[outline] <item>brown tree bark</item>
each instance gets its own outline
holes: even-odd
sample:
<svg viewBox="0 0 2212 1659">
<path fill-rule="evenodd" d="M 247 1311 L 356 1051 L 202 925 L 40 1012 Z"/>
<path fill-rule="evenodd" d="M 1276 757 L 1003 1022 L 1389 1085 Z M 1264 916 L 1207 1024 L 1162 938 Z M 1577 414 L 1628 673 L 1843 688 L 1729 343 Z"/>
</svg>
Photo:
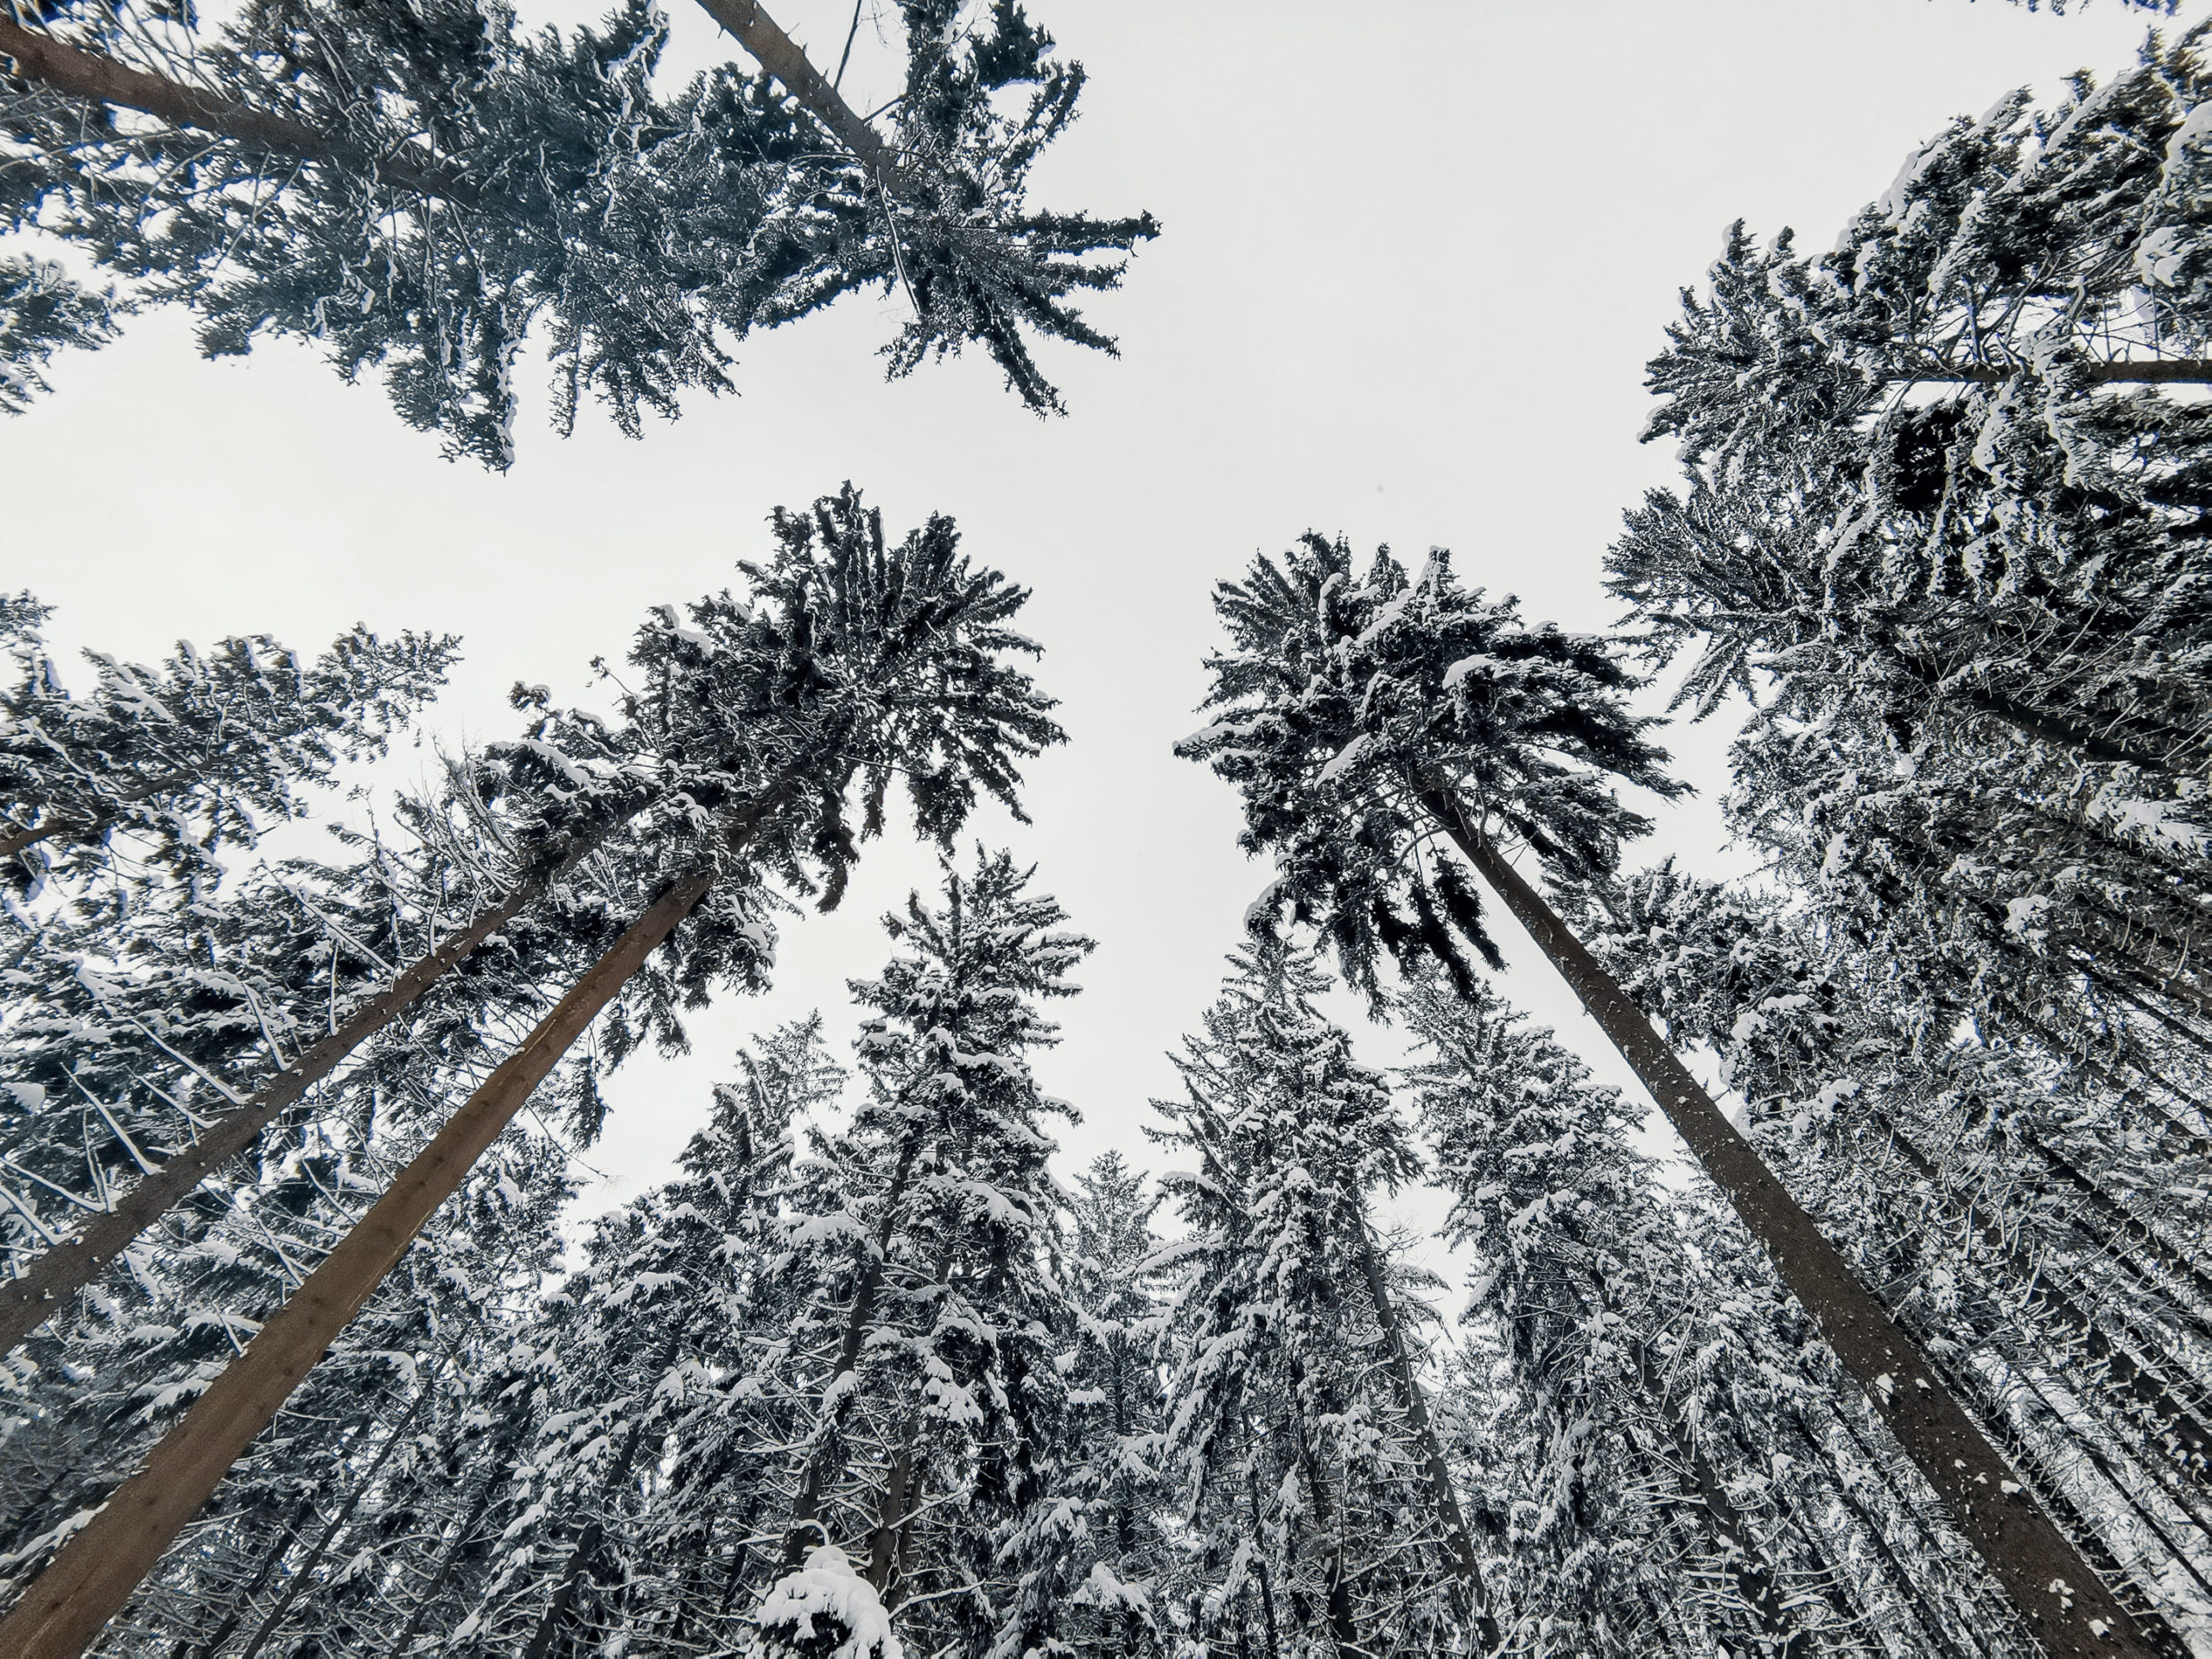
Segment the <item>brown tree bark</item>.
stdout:
<svg viewBox="0 0 2212 1659">
<path fill-rule="evenodd" d="M 700 0 L 704 9 L 737 40 L 868 172 L 879 187 L 893 197 L 911 194 L 916 181 L 901 159 L 849 105 L 755 0 Z"/>
<path fill-rule="evenodd" d="M 428 1218 L 453 1192 L 578 1036 L 714 886 L 715 874 L 706 871 L 681 880 L 644 912 L 461 1109 L 156 1448 L 145 1465 L 60 1551 L 0 1626 L 0 1651 L 15 1659 L 78 1659 L 228 1471 L 402 1256 Z"/>
<path fill-rule="evenodd" d="M 144 112 L 179 128 L 196 128 L 270 155 L 332 166 L 472 207 L 483 205 L 477 188 L 435 167 L 417 167 L 395 156 L 377 155 L 346 140 L 331 137 L 291 118 L 259 110 L 231 98 L 140 70 L 28 28 L 0 12 L 0 55 L 14 60 L 17 74 L 82 100 Z"/>
<path fill-rule="evenodd" d="M 1765 1165 L 1604 968 L 1482 832 L 1466 823 L 1453 797 L 1429 789 L 1421 803 L 1535 939 L 1644 1085 L 1757 1240 L 1879 1415 L 1950 1510 L 1953 1519 L 2006 1588 L 2027 1624 L 2053 1659 L 2107 1656 L 2155 1659 L 2157 1649 L 1960 1405 L 1918 1346 L 1862 1285 L 1812 1218 Z"/>
<path fill-rule="evenodd" d="M 25 1274 L 0 1284 L 0 1355 L 11 1351 L 212 1173 L 251 1147 L 266 1128 L 357 1048 L 404 1013 L 442 975 L 461 964 L 498 930 L 522 913 L 544 892 L 547 876 L 525 880 L 505 900 L 480 912 L 467 925 L 397 976 L 390 988 L 365 1004 L 238 1109 L 214 1122 L 195 1142 L 166 1160 L 78 1235 L 56 1244 L 34 1260 Z"/>
</svg>

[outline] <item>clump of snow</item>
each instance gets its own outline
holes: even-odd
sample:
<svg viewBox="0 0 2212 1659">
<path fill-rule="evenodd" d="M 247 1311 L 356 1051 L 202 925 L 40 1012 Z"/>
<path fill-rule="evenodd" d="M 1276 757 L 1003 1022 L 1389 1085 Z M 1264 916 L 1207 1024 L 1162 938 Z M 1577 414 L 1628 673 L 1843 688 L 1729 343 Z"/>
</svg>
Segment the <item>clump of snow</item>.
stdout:
<svg viewBox="0 0 2212 1659">
<path fill-rule="evenodd" d="M 755 1613 L 760 1654 L 799 1653 L 810 1659 L 903 1659 L 903 1650 L 874 1586 L 855 1572 L 844 1551 L 830 1544 L 810 1550 L 801 1569 L 777 1582 L 766 1593 Z"/>
</svg>

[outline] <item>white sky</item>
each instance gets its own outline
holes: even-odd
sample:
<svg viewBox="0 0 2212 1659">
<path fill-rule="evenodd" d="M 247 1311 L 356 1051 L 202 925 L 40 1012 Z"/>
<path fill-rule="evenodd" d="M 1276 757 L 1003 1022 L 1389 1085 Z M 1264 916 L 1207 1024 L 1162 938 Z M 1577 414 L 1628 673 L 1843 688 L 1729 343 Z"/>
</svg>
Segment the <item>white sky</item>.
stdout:
<svg viewBox="0 0 2212 1659">
<path fill-rule="evenodd" d="M 1238 853 L 1231 791 L 1168 748 L 1198 724 L 1212 583 L 1311 527 L 1408 556 L 1448 545 L 1464 580 L 1522 594 L 1530 615 L 1589 630 L 1616 620 L 1598 572 L 1622 510 L 1672 473 L 1671 447 L 1640 448 L 1643 371 L 1683 284 L 1700 281 L 1732 218 L 1822 248 L 1923 137 L 2024 82 L 2049 98 L 2067 72 L 2125 66 L 2148 25 L 2110 0 L 2059 18 L 1990 0 L 1461 0 L 1448 4 L 1032 0 L 1034 13 L 1092 75 L 1081 119 L 1039 169 L 1039 206 L 1155 213 L 1165 232 L 1090 314 L 1122 343 L 1121 360 L 1046 347 L 1072 416 L 1045 423 L 1026 414 L 980 354 L 885 385 L 877 357 L 901 302 L 871 295 L 745 347 L 734 398 L 694 398 L 682 418 L 629 443 L 589 416 L 567 442 L 544 425 L 542 377 L 528 374 L 517 466 L 503 477 L 440 460 L 435 439 L 404 429 L 376 386 L 346 387 L 304 347 L 272 343 L 243 361 L 201 362 L 178 314 L 138 318 L 118 345 L 54 365 L 55 395 L 0 429 L 0 582 L 59 604 L 55 639 L 151 659 L 176 640 L 258 630 L 315 650 L 353 621 L 461 632 L 468 657 L 428 728 L 447 740 L 512 730 L 504 693 L 519 677 L 582 698 L 592 656 L 620 657 L 645 607 L 718 588 L 765 545 L 764 517 L 854 480 L 900 532 L 933 509 L 957 518 L 971 552 L 1036 590 L 1020 626 L 1048 648 L 1039 672 L 1074 740 L 1032 771 L 1027 830 L 988 817 L 976 831 L 1016 848 L 1099 944 L 1043 1077 L 1084 1111 L 1065 1166 L 1112 1145 L 1149 1165 L 1144 1102 L 1173 1087 L 1164 1054 L 1211 998 L 1243 911 L 1268 875 Z M 872 847 L 841 912 L 788 922 L 775 990 L 698 1018 L 690 1058 L 636 1060 L 614 1079 L 594 1208 L 661 1177 L 744 1035 L 818 1005 L 849 1035 L 844 979 L 881 963 L 880 913 L 934 875 L 928 857 L 898 840 Z M 1732 867 L 1717 811 L 1726 731 L 1700 727 L 1670 740 L 1701 800 L 1665 808 L 1654 845 L 1709 870 Z M 1605 1077 L 1628 1079 L 1541 958 L 1501 913 L 1509 996 L 1557 1026 Z M 773 11 L 820 66 L 834 66 L 850 10 L 840 0 L 781 0 Z M 672 0 L 678 68 L 727 54 L 702 11 Z M 865 27 L 848 92 L 880 102 L 896 63 Z M 526 20 L 588 16 L 582 0 L 521 0 Z M 1357 1026 L 1370 1058 L 1396 1057 L 1388 1036 Z"/>
</svg>

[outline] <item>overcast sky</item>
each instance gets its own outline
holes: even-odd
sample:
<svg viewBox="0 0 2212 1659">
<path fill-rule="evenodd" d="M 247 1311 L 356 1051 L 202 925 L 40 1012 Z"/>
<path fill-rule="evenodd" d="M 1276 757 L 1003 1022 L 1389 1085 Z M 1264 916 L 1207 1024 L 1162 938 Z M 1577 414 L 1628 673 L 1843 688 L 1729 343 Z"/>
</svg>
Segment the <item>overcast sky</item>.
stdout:
<svg viewBox="0 0 2212 1659">
<path fill-rule="evenodd" d="M 1113 1145 L 1147 1162 L 1145 1100 L 1173 1088 L 1165 1053 L 1211 998 L 1243 912 L 1268 877 L 1237 850 L 1231 792 L 1169 747 L 1198 724 L 1212 583 L 1311 527 L 1410 556 L 1447 545 L 1465 581 L 1520 594 L 1533 616 L 1599 629 L 1616 620 L 1598 575 L 1621 511 L 1672 473 L 1671 446 L 1639 447 L 1643 365 L 1735 218 L 1822 248 L 1923 138 L 2024 83 L 2049 97 L 2074 69 L 2108 73 L 2130 61 L 2147 24 L 2111 0 L 2059 18 L 1990 0 L 1462 0 L 1436 4 L 1033 0 L 1033 12 L 1091 73 L 1082 118 L 1039 169 L 1039 206 L 1155 213 L 1165 230 L 1090 315 L 1122 343 L 1120 360 L 1048 348 L 1072 414 L 1047 423 L 1027 415 L 980 355 L 886 385 L 878 357 L 900 302 L 872 295 L 745 346 L 734 397 L 702 397 L 634 443 L 590 419 L 567 442 L 545 426 L 543 374 L 527 373 L 518 464 L 505 476 L 450 462 L 392 415 L 379 387 L 346 387 L 305 347 L 270 344 L 245 361 L 201 362 L 179 315 L 137 318 L 121 343 L 54 365 L 54 396 L 0 429 L 0 582 L 59 604 L 54 638 L 138 658 L 247 630 L 316 650 L 351 622 L 461 632 L 467 657 L 428 728 L 447 741 L 505 734 L 517 678 L 582 697 L 594 655 L 619 656 L 646 607 L 717 589 L 765 545 L 765 515 L 854 480 L 900 532 L 933 509 L 957 518 L 969 550 L 1035 590 L 1024 620 L 1073 741 L 1033 769 L 1027 828 L 988 817 L 977 832 L 1016 849 L 1099 944 L 1043 1077 L 1084 1112 L 1067 1163 Z M 871 848 L 842 912 L 786 924 L 776 989 L 699 1018 L 690 1058 L 638 1060 L 615 1078 L 594 1207 L 660 1178 L 744 1035 L 818 1005 L 849 1036 L 844 980 L 881 963 L 880 913 L 934 874 L 929 857 L 899 840 Z M 1649 849 L 1731 869 L 1719 814 L 1726 731 L 1700 727 L 1669 739 L 1700 800 L 1668 808 Z M 1605 1076 L 1627 1078 L 1548 969 L 1502 915 L 1509 995 L 1556 1025 Z M 779 0 L 773 11 L 819 64 L 834 64 L 850 10 L 841 0 Z M 678 69 L 730 54 L 690 0 L 672 0 Z M 893 48 L 865 29 L 848 89 L 861 98 L 896 83 Z M 586 16 L 589 5 L 522 0 L 525 20 Z M 1363 1027 L 1362 1047 L 1385 1062 L 1395 1046 Z"/>
</svg>

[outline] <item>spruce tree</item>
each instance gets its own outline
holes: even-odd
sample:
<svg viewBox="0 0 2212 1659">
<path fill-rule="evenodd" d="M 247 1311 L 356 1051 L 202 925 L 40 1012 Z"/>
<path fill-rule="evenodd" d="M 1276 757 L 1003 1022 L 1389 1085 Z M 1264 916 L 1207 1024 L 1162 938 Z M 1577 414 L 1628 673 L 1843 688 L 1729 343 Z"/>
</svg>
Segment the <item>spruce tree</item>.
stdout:
<svg viewBox="0 0 2212 1659">
<path fill-rule="evenodd" d="M 1084 1517 L 1065 1578 L 1077 1586 L 1068 1599 L 1064 1638 L 1075 1651 L 1133 1658 L 1166 1652 L 1170 1626 L 1165 1592 L 1171 1580 L 1173 1546 L 1162 1522 L 1171 1500 L 1160 1456 L 1166 1399 L 1154 1354 L 1165 1324 L 1165 1287 L 1154 1261 L 1160 1243 L 1152 1222 L 1166 1195 L 1147 1192 L 1145 1176 L 1115 1151 L 1102 1154 L 1073 1179 L 1065 1276 L 1076 1323 L 1076 1342 L 1069 1373 L 1066 1489 L 1082 1503 Z"/>
<path fill-rule="evenodd" d="M 2010 1440 L 2038 1496 L 2168 1620 L 2185 1628 L 2208 1567 L 2192 1541 L 2205 1516 L 2204 1421 L 2192 1378 L 2202 1367 L 2211 1287 L 2196 1270 L 2194 1201 L 2173 1191 L 2202 1160 L 2142 1158 L 2146 1139 L 2105 1096 L 2072 1088 L 2040 1053 L 1976 1034 L 1926 1029 L 1889 963 L 1870 961 L 1757 893 L 1732 893 L 1662 868 L 1597 890 L 1587 902 L 1594 950 L 1640 965 L 1624 982 L 1682 1039 L 1710 1044 L 1747 1107 L 1764 1152 L 1870 1271 L 1891 1281 L 1898 1315 L 1923 1332 L 1986 1424 Z"/>
<path fill-rule="evenodd" d="M 1198 1164 L 1161 1176 L 1187 1230 L 1160 1257 L 1174 1272 L 1174 1367 L 1168 1387 L 1166 1446 L 1186 1528 L 1197 1546 L 1186 1633 L 1192 1641 L 1264 1638 L 1270 1650 L 1310 1639 L 1338 1651 L 1446 1651 L 1478 1627 L 1485 1651 L 1497 1644 L 1475 1548 L 1416 1372 L 1407 1275 L 1392 1268 L 1375 1238 L 1369 1205 L 1416 1176 L 1420 1162 L 1383 1079 L 1351 1059 L 1348 1036 L 1318 1016 L 1310 1001 L 1323 985 L 1311 961 L 1276 946 L 1240 953 L 1223 994 L 1178 1058 L 1186 1097 L 1159 1105 L 1173 1124 L 1160 1137 Z"/>
<path fill-rule="evenodd" d="M 1018 1654 L 1055 1642 L 1072 1592 L 1081 1495 L 1070 1491 L 1065 1449 L 1076 1319 L 1060 1268 L 1062 1198 L 1046 1170 L 1048 1121 L 1073 1112 L 1038 1089 L 1029 1056 L 1054 1039 L 1041 1004 L 1075 994 L 1067 976 L 1092 944 L 1067 929 L 1058 901 L 1028 891 L 1029 874 L 1003 853 L 981 854 L 973 876 L 948 872 L 942 906 L 914 897 L 885 923 L 900 947 L 880 976 L 852 984 L 866 1018 L 858 1049 L 868 1093 L 843 1131 L 820 1137 L 798 1184 L 811 1193 L 793 1218 L 794 1268 L 811 1287 L 778 1359 L 784 1391 L 804 1408 L 791 1469 L 782 1567 L 762 1616 L 807 1575 L 814 1551 L 840 1550 L 919 1649 Z"/>
<path fill-rule="evenodd" d="M 669 614 L 641 632 L 633 658 L 653 687 L 632 696 L 623 731 L 585 732 L 579 740 L 604 751 L 620 790 L 649 769 L 660 790 L 639 791 L 618 883 L 629 893 L 626 925 L 532 1032 L 454 1115 L 90 1529 L 74 1537 L 10 1617 L 10 1637 L 69 1652 L 91 1637 L 408 1247 L 410 1241 L 588 1027 L 620 998 L 627 1000 L 607 1029 L 618 1055 L 645 1035 L 681 1042 L 680 1004 L 721 985 L 754 982 L 766 962 L 756 891 L 762 871 L 775 871 L 835 904 L 857 849 L 846 801 L 855 783 L 863 789 L 862 836 L 877 832 L 893 772 L 905 773 L 917 830 L 943 842 L 957 830 L 980 789 L 1014 806 L 1018 762 L 1059 736 L 1029 677 L 1002 656 L 1037 649 L 1004 625 L 1027 595 L 960 557 L 953 526 L 940 518 L 893 550 L 850 490 L 805 518 L 779 514 L 778 559 L 753 570 L 760 611 L 726 595 L 692 606 L 690 629 Z M 575 785 L 552 800 L 592 796 L 585 768 L 540 740 L 523 750 Z M 675 963 L 646 971 L 649 957 L 683 926 Z"/>
<path fill-rule="evenodd" d="M 1650 369 L 1659 404 L 1646 434 L 1681 439 L 1685 489 L 1652 494 L 1610 555 L 1610 585 L 1636 607 L 1643 652 L 1655 666 L 1696 652 L 1677 696 L 1704 715 L 1735 691 L 1758 704 L 1737 755 L 1738 819 L 1839 925 L 1910 962 L 1936 1020 L 1966 1013 L 2079 1065 L 2162 1071 L 2164 1049 L 2204 1050 L 2212 998 L 2199 973 L 2206 748 L 2202 410 L 2190 395 L 2158 387 L 2205 378 L 2203 30 L 2151 43 L 2137 67 L 2101 86 L 2082 76 L 2048 110 L 2018 94 L 1932 138 L 1826 255 L 1801 257 L 1786 234 L 1762 249 L 1738 226 Z"/>
<path fill-rule="evenodd" d="M 1008 3 L 969 29 L 958 7 L 923 0 L 905 6 L 909 83 L 887 138 L 850 112 L 755 4 L 715 10 L 785 86 L 723 64 L 670 96 L 652 86 L 668 26 L 654 8 L 631 0 L 595 27 L 528 34 L 503 5 L 330 5 L 321 0 L 257 0 L 217 25 L 160 5 L 111 12 L 66 4 L 29 22 L 0 19 L 0 49 L 15 70 L 0 99 L 0 224 L 68 240 L 121 285 L 118 302 L 14 283 L 3 331 L 11 407 L 31 385 L 27 367 L 56 340 L 96 345 L 118 308 L 178 300 L 200 315 L 204 351 L 235 354 L 271 333 L 319 342 L 347 378 L 379 371 L 403 418 L 492 467 L 512 461 L 514 361 L 534 330 L 553 359 L 556 425 L 594 400 L 633 436 L 647 411 L 672 416 L 685 389 L 729 385 L 730 345 L 870 284 L 905 289 L 916 313 L 889 352 L 893 373 L 972 342 L 988 351 L 1033 408 L 1058 407 L 1024 339 L 1031 332 L 1111 350 L 1067 302 L 1073 292 L 1116 285 L 1127 250 L 1155 232 L 1151 220 L 1036 213 L 1025 203 L 1029 168 L 1072 116 L 1081 69 L 1047 60 L 1051 40 Z M 1034 87 L 1020 112 L 1001 112 L 1001 93 Z"/>
<path fill-rule="evenodd" d="M 1332 939 L 1349 978 L 1374 991 L 1378 951 L 1409 964 L 1430 957 L 1471 994 L 1463 939 L 1495 962 L 1466 870 L 1478 873 L 1526 926 L 1730 1199 L 1842 1361 L 2047 1643 L 2060 1651 L 2148 1650 L 2134 1624 L 1974 1424 L 1909 1334 L 1899 1327 L 1633 1004 L 1508 859 L 1500 842 L 1525 844 L 1560 880 L 1588 880 L 1614 868 L 1621 840 L 1649 827 L 1613 795 L 1614 779 L 1667 796 L 1682 792 L 1622 696 L 1634 680 L 1605 640 L 1523 624 L 1516 606 L 1459 587 L 1440 550 L 1413 581 L 1385 551 L 1358 577 L 1348 546 L 1311 535 L 1281 562 L 1260 557 L 1245 581 L 1217 590 L 1233 650 L 1212 658 L 1214 723 L 1178 746 L 1240 789 L 1248 849 L 1274 854 L 1281 874 L 1271 895 Z"/>
</svg>

